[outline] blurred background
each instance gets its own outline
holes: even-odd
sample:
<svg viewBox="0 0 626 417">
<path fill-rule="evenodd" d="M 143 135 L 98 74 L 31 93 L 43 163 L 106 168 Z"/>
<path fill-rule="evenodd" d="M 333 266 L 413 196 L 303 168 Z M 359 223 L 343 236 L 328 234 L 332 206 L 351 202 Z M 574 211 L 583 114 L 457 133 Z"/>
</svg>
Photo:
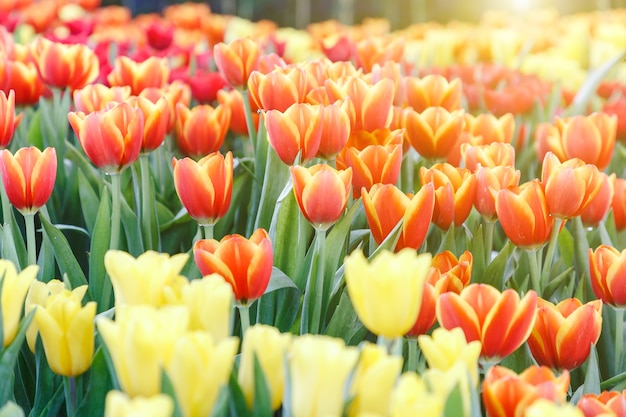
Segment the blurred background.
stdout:
<svg viewBox="0 0 626 417">
<path fill-rule="evenodd" d="M 418 22 L 433 21 L 445 23 L 454 20 L 469 22 L 478 22 L 485 10 L 506 10 L 522 14 L 528 10 L 553 8 L 563 15 L 596 10 L 626 7 L 626 0 L 387 0 L 383 1 L 379 0 L 211 0 L 193 2 L 208 4 L 215 13 L 234 14 L 252 20 L 270 19 L 284 27 L 304 28 L 307 24 L 335 18 L 346 24 L 360 23 L 365 17 L 384 17 L 390 20 L 393 29 L 402 28 Z M 186 2 L 184 0 L 103 0 L 102 5 L 123 5 L 130 8 L 134 14 L 158 12 L 167 5 Z"/>
</svg>

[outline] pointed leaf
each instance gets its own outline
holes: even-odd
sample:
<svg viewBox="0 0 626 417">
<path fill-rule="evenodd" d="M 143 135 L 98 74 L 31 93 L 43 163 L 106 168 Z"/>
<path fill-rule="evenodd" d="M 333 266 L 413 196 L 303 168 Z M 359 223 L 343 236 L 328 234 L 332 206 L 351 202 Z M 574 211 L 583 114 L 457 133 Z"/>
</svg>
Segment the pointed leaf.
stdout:
<svg viewBox="0 0 626 417">
<path fill-rule="evenodd" d="M 271 396 L 266 378 L 257 356 L 255 352 L 254 357 L 254 396 L 253 417 L 272 417 L 273 413 Z"/>
<path fill-rule="evenodd" d="M 264 293 L 266 294 L 282 288 L 293 288 L 297 289 L 297 287 L 293 281 L 282 271 L 276 267 L 273 267 L 272 272 L 268 286 Z"/>
<path fill-rule="evenodd" d="M 228 387 L 230 394 L 229 402 L 231 414 L 232 416 L 250 417 L 251 413 L 247 406 L 245 398 L 238 381 L 237 376 L 237 367 L 234 365 L 230 375 Z"/>
<path fill-rule="evenodd" d="M 82 400 L 76 411 L 76 415 L 100 416 L 104 415 L 105 397 L 105 393 L 112 389 L 112 384 L 108 374 L 106 359 L 102 348 L 100 347 L 95 352 L 89 372 L 89 380 Z"/>
<path fill-rule="evenodd" d="M 84 220 L 88 231 L 91 235 L 96 221 L 96 213 L 98 213 L 98 208 L 100 204 L 100 199 L 85 176 L 82 170 L 78 169 L 78 178 L 80 202 L 81 207 Z"/>
<path fill-rule="evenodd" d="M 34 316 L 36 310 L 33 310 L 21 320 L 14 339 L 9 345 L 0 352 L 0 381 L 3 381 L 0 385 L 0 404 L 6 404 L 13 395 L 13 389 L 14 371 L 17 359 L 26 335 L 26 331 Z"/>
<path fill-rule="evenodd" d="M 89 278 L 90 286 L 94 299 L 98 304 L 98 311 L 100 312 L 108 309 L 112 304 L 112 287 L 104 266 L 104 258 L 106 253 L 109 249 L 111 230 L 111 216 L 110 200 L 108 188 L 104 187 L 94 224 L 93 229 L 90 246 L 89 269 Z"/>
</svg>

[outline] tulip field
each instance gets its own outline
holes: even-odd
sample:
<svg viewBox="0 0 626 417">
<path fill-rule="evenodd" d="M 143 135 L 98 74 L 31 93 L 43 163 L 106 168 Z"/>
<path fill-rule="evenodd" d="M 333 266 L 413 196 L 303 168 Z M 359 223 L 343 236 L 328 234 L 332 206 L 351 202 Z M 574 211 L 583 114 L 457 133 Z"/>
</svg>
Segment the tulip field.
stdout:
<svg viewBox="0 0 626 417">
<path fill-rule="evenodd" d="M 0 417 L 272 417 L 444 417 L 626 416 L 625 314 L 626 283 L 626 10 L 606 10 L 566 16 L 549 9 L 517 14 L 486 11 L 479 23 L 418 23 L 393 31 L 386 19 L 369 18 L 353 26 L 332 19 L 297 29 L 216 13 L 204 4 L 186 3 L 169 6 L 160 14 L 133 16 L 124 6 L 101 7 L 99 0 L 11 0 L 0 5 Z"/>
</svg>

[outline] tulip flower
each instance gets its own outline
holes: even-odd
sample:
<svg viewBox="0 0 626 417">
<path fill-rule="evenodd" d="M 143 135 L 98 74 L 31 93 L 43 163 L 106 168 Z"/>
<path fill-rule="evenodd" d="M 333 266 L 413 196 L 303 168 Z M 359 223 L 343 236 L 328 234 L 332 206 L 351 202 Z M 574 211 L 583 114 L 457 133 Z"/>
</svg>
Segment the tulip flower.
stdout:
<svg viewBox="0 0 626 417">
<path fill-rule="evenodd" d="M 143 113 L 138 109 L 133 109 L 129 103 L 120 103 L 111 106 L 107 109 L 87 114 L 80 112 L 70 112 L 67 117 L 77 137 L 89 159 L 99 168 L 103 169 L 108 174 L 117 174 L 137 160 L 142 146 L 144 123 Z"/>
<path fill-rule="evenodd" d="M 285 381 L 285 358 L 291 344 L 291 334 L 281 334 L 278 329 L 272 326 L 258 324 L 251 327 L 245 332 L 242 344 L 238 375 L 238 381 L 244 394 L 249 409 L 253 409 L 255 394 L 255 387 L 254 358 L 257 358 L 266 380 L 270 395 L 272 409 L 276 411 L 282 404 Z"/>
<path fill-rule="evenodd" d="M 566 369 L 571 370 L 578 367 L 586 360 L 590 353 L 590 345 L 595 345 L 599 338 L 602 327 L 602 302 L 598 299 L 583 305 L 581 301 L 575 298 L 570 298 L 562 301 L 555 305 L 543 299 L 538 299 L 537 317 L 532 331 L 528 339 L 528 345 L 533 356 L 539 365 L 545 366 L 555 369 Z"/>
<path fill-rule="evenodd" d="M 497 193 L 495 206 L 497 216 L 507 237 L 517 246 L 527 250 L 534 250 L 542 246 L 549 240 L 554 223 L 554 218 L 550 216 L 543 185 L 536 179 L 521 185 L 517 190 L 507 189 L 502 189 Z"/>
<path fill-rule="evenodd" d="M 297 166 L 290 167 L 294 194 L 299 207 L 303 215 L 317 230 L 324 231 L 337 222 L 344 212 L 350 195 L 352 172 L 350 168 L 339 171 L 325 164 L 319 164 L 308 168 Z"/>
<path fill-rule="evenodd" d="M 243 89 L 247 87 L 248 79 L 253 71 L 257 69 L 260 52 L 258 43 L 249 38 L 239 38 L 227 44 L 221 43 L 214 46 L 213 51 L 216 66 L 223 78 L 233 87 Z"/>
<path fill-rule="evenodd" d="M 443 75 L 435 74 L 429 74 L 421 78 L 410 76 L 405 77 L 402 82 L 406 97 L 406 102 L 407 106 L 412 107 L 416 112 L 420 113 L 430 107 L 440 107 L 445 109 L 449 112 L 456 110 L 461 109 L 462 87 L 461 80 L 456 78 L 449 81 Z"/>
<path fill-rule="evenodd" d="M 445 108 L 439 107 L 430 107 L 419 113 L 411 109 L 405 110 L 402 121 L 402 125 L 405 129 L 405 137 L 414 149 L 423 157 L 430 160 L 438 160 L 445 159 L 452 150 L 454 146 L 457 142 L 462 131 L 464 120 L 462 110 L 448 112 Z"/>
<path fill-rule="evenodd" d="M 4 65 L 4 70 L 0 69 L 0 71 L 6 73 L 6 83 L 2 89 L 4 91 L 9 91 L 13 90 L 15 95 L 15 104 L 19 106 L 28 106 L 37 104 L 44 92 L 45 87 L 39 76 L 36 68 L 33 62 L 29 61 L 25 62 L 9 60 L 0 64 L 0 68 Z"/>
<path fill-rule="evenodd" d="M 350 135 L 350 122 L 349 117 L 345 109 L 339 105 L 333 104 L 324 107 L 323 114 L 324 120 L 322 124 L 322 131 L 320 143 L 317 154 L 318 157 L 328 160 L 332 160 L 339 154 L 346 144 Z"/>
<path fill-rule="evenodd" d="M 369 264 L 360 249 L 353 252 L 345 259 L 345 278 L 349 295 L 356 312 L 367 329 L 380 336 L 390 339 L 402 336 L 411 328 L 417 318 L 420 307 L 424 282 L 431 265 L 431 258 L 429 254 L 417 255 L 414 249 L 406 248 L 395 254 L 386 250 L 380 254 Z"/>
<path fill-rule="evenodd" d="M 426 184 L 413 196 L 405 194 L 392 184 L 375 184 L 368 193 L 363 187 L 362 196 L 367 221 L 373 237 L 377 244 L 381 244 L 398 223 L 402 219 L 402 229 L 394 250 L 398 251 L 405 248 L 419 249 L 426 237 L 430 224 L 434 207 L 434 189 L 432 184 Z"/>
<path fill-rule="evenodd" d="M 494 142 L 486 145 L 472 145 L 467 143 L 461 144 L 461 154 L 466 168 L 473 172 L 477 171 L 479 166 L 491 168 L 507 166 L 514 167 L 515 161 L 515 148 L 509 143 Z"/>
<path fill-rule="evenodd" d="M 177 402 L 180 408 L 182 415 L 190 417 L 210 416 L 223 386 L 227 385 L 239 343 L 237 338 L 228 338 L 216 343 L 209 334 L 201 332 L 189 332 L 178 337 L 174 344 L 172 356 L 165 369 L 173 387 Z"/>
<path fill-rule="evenodd" d="M 461 327 L 468 342 L 476 340 L 482 342 L 481 360 L 494 363 L 510 355 L 527 340 L 532 330 L 536 317 L 537 294 L 530 289 L 523 298 L 514 290 L 508 289 L 501 292 L 491 286 L 484 284 L 471 284 L 458 294 L 451 292 L 444 293 L 438 298 L 436 313 L 439 324 L 446 329 Z"/>
<path fill-rule="evenodd" d="M 165 394 L 159 394 L 149 397 L 138 397 L 132 398 L 120 391 L 112 390 L 107 393 L 105 401 L 104 417 L 126 417 L 141 416 L 164 417 L 172 417 L 174 410 L 174 403 L 172 398 Z"/>
<path fill-rule="evenodd" d="M 609 416 L 616 416 L 623 417 L 626 413 L 626 390 L 620 391 L 604 391 L 599 394 L 587 393 L 589 394 L 583 394 L 576 406 L 583 412 L 584 417 Z"/>
<path fill-rule="evenodd" d="M 549 416 L 572 417 L 585 417 L 583 413 L 577 407 L 570 403 L 558 404 L 552 401 L 545 399 L 538 399 L 525 409 L 524 417 L 542 417 Z"/>
<path fill-rule="evenodd" d="M 191 101 L 192 97 L 190 87 L 185 83 L 179 80 L 174 80 L 169 84 L 162 88 L 145 88 L 138 96 L 147 98 L 154 103 L 157 103 L 159 99 L 164 98 L 167 100 L 169 108 L 169 113 L 168 133 L 170 133 L 175 126 L 176 122 L 176 107 L 179 103 L 188 108 L 191 106 Z"/>
<path fill-rule="evenodd" d="M 479 166 L 475 173 L 476 177 L 476 192 L 474 202 L 474 206 L 485 220 L 492 223 L 497 220 L 496 203 L 496 197 L 499 191 L 503 189 L 510 189 L 515 190 L 519 185 L 519 181 L 521 173 L 510 166 L 503 166 L 487 167 Z"/>
<path fill-rule="evenodd" d="M 88 46 L 81 44 L 76 44 L 68 45 L 61 43 L 51 41 L 40 35 L 31 45 L 30 53 L 40 76 L 44 83 L 49 86 L 61 89 L 69 88 L 71 90 L 79 89 L 95 81 L 99 74 L 99 62 L 96 55 Z"/>
<path fill-rule="evenodd" d="M 237 90 L 226 91 L 221 89 L 217 93 L 217 100 L 220 105 L 230 108 L 231 116 L 229 129 L 236 134 L 248 136 L 249 134 L 245 118 L 245 111 L 242 93 Z M 251 110 L 253 122 L 256 131 L 258 129 L 260 117 L 257 111 L 259 109 L 252 108 Z"/>
<path fill-rule="evenodd" d="M 601 183 L 600 188 L 594 199 L 590 201 L 588 205 L 581 211 L 580 216 L 584 226 L 589 227 L 597 227 L 600 222 L 604 220 L 611 207 L 614 195 L 614 184 L 617 176 L 614 173 L 609 176 L 601 172 Z"/>
<path fill-rule="evenodd" d="M 150 397 L 161 393 L 162 368 L 169 363 L 173 353 L 175 343 L 188 331 L 189 315 L 187 308 L 180 306 L 168 306 L 158 309 L 151 306 L 123 306 L 116 310 L 115 321 L 105 317 L 99 318 L 97 323 L 98 331 L 102 337 L 110 354 L 117 379 L 121 389 L 131 397 L 143 396 Z"/>
<path fill-rule="evenodd" d="M 146 98 L 139 96 L 133 96 L 126 101 L 133 107 L 141 110 L 144 118 L 144 126 L 141 152 L 146 153 L 150 152 L 158 148 L 163 142 L 169 126 L 169 106 L 166 98 L 161 98 L 155 103 Z"/>
<path fill-rule="evenodd" d="M 318 335 L 311 335 L 307 334 L 294 339 L 291 349 L 291 354 L 288 358 L 289 370 L 291 385 L 291 396 L 290 400 L 292 416 L 297 417 L 311 417 L 333 415 L 341 415 L 346 399 L 344 395 L 344 389 L 350 373 L 357 362 L 359 353 L 355 347 L 345 346 L 344 340 Z"/>
<path fill-rule="evenodd" d="M 274 110 L 285 112 L 288 108 L 294 104 L 303 103 L 307 92 L 307 75 L 304 69 L 297 67 L 289 67 L 287 68 L 277 68 L 266 74 L 256 71 L 252 72 L 248 81 L 248 89 L 251 97 L 257 107 L 265 111 Z"/>
<path fill-rule="evenodd" d="M 45 307 L 39 306 L 36 311 L 35 318 L 39 331 L 48 364 L 53 372 L 63 376 L 74 377 L 84 373 L 91 365 L 94 349 L 94 320 L 96 312 L 96 302 L 88 302 L 84 307 L 68 290 L 57 294 L 50 295 Z"/>
<path fill-rule="evenodd" d="M 442 415 L 445 405 L 446 399 L 429 391 L 426 383 L 419 375 L 414 372 L 405 372 L 400 377 L 396 386 L 393 391 L 390 409 L 392 417 L 410 417 L 415 416 L 434 417 L 438 417 Z"/>
<path fill-rule="evenodd" d="M 249 239 L 237 234 L 227 235 L 219 242 L 213 239 L 207 239 L 199 240 L 193 247 L 195 262 L 203 275 L 216 273 L 222 276 L 231 285 L 236 301 L 242 305 L 248 305 L 263 295 L 271 277 L 273 262 L 273 251 L 269 236 L 264 229 L 257 229 Z"/>
<path fill-rule="evenodd" d="M 616 229 L 619 231 L 626 229 L 626 179 L 622 178 L 615 178 L 613 181 L 614 189 L 614 193 L 613 198 L 611 203 L 611 207 L 613 212 L 614 221 Z"/>
<path fill-rule="evenodd" d="M 232 153 L 228 152 L 225 157 L 217 151 L 204 157 L 197 162 L 190 158 L 186 158 L 179 160 L 173 159 L 174 170 L 173 174 L 176 191 L 183 205 L 191 217 L 201 225 L 213 225 L 226 214 L 230 206 L 232 193 L 233 171 L 233 160 Z"/>
<path fill-rule="evenodd" d="M 10 91 L 8 95 L 3 91 L 0 91 L 0 115 L 2 115 L 2 119 L 0 121 L 0 148 L 6 148 L 9 144 L 13 136 L 15 130 L 19 124 L 23 116 L 22 114 L 15 116 L 15 95 L 14 91 Z"/>
<path fill-rule="evenodd" d="M 367 37 L 355 43 L 354 48 L 356 55 L 357 66 L 367 72 L 371 72 L 375 65 L 382 65 L 388 61 L 399 62 L 403 59 L 405 42 L 403 38 L 386 36 Z"/>
<path fill-rule="evenodd" d="M 7 148 L 0 151 L 0 165 L 2 172 L 2 179 L 9 200 L 13 206 L 23 214 L 33 214 L 46 204 L 52 193 L 56 177 L 57 165 L 56 152 L 54 148 L 47 148 L 42 152 L 37 147 L 20 148 L 13 156 Z"/>
<path fill-rule="evenodd" d="M 595 251 L 590 248 L 589 252 L 590 278 L 594 294 L 606 304 L 619 308 L 626 308 L 626 250 L 620 251 L 613 247 L 606 245 L 600 245 Z"/>
<path fill-rule="evenodd" d="M 165 86 L 168 81 L 170 72 L 167 60 L 163 58 L 151 57 L 142 62 L 137 62 L 126 56 L 120 56 L 115 59 L 113 69 L 106 78 L 110 86 L 130 86 L 132 95 L 139 95 L 145 88 L 160 88 Z"/>
<path fill-rule="evenodd" d="M 305 163 L 313 159 L 318 152 L 321 141 L 323 117 L 323 110 L 321 106 L 306 104 L 294 104 L 284 112 L 277 110 L 271 110 L 264 113 L 265 121 L 269 143 L 283 162 L 288 165 L 293 165 L 300 153 L 300 163 Z"/>
<path fill-rule="evenodd" d="M 515 417 L 523 415 L 525 409 L 535 401 L 541 398 L 561 403 L 565 401 L 569 386 L 570 378 L 569 372 L 565 370 L 557 377 L 548 367 L 531 366 L 518 375 L 513 371 L 501 366 L 493 366 L 487 373 L 482 385 L 482 398 L 488 415 L 492 417 Z"/>
<path fill-rule="evenodd" d="M 2 338 L 2 348 L 6 348 L 15 338 L 24 307 L 25 301 L 30 285 L 36 278 L 38 267 L 33 265 L 29 266 L 22 271 L 18 273 L 13 263 L 8 260 L 0 259 L 0 268 L 1 310 Z M 28 308 L 25 313 L 28 314 Z"/>
<path fill-rule="evenodd" d="M 515 120 L 513 114 L 507 113 L 499 117 L 489 113 L 481 113 L 476 116 L 469 114 L 465 114 L 465 122 L 464 131 L 475 137 L 481 137 L 480 142 L 485 145 L 496 143 L 503 143 L 510 144 L 512 143 L 515 130 Z"/>
<path fill-rule="evenodd" d="M 106 106 L 112 101 L 119 102 L 124 102 L 131 96 L 131 90 L 129 86 L 118 86 L 108 87 L 103 84 L 98 83 L 88 85 L 80 89 L 74 90 L 73 93 L 74 106 L 77 112 L 82 112 L 87 114 L 92 112 L 105 110 Z"/>
<path fill-rule="evenodd" d="M 199 105 L 190 109 L 184 105 L 180 103 L 176 105 L 176 139 L 178 146 L 183 154 L 193 157 L 202 157 L 214 152 L 219 151 L 223 143 L 230 124 L 230 112 L 229 108 L 221 105 L 214 107 L 207 105 Z"/>
</svg>

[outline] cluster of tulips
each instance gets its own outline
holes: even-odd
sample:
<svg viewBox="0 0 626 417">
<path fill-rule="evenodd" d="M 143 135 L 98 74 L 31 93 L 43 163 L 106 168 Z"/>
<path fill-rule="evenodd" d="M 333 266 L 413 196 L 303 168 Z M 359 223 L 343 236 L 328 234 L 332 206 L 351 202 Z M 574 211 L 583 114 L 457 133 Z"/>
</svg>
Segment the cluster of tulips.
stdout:
<svg viewBox="0 0 626 417">
<path fill-rule="evenodd" d="M 562 18 L 549 14 L 533 15 L 528 28 L 493 14 L 479 26 L 421 24 L 391 33 L 387 22 L 373 19 L 351 28 L 330 20 L 300 31 L 216 14 L 196 3 L 171 6 L 161 15 L 131 17 L 127 9 L 84 0 L 12 0 L 0 9 L 0 163 L 2 218 L 0 229 L 0 416 L 355 416 L 626 416 L 626 371 L 624 339 L 626 296 L 626 152 L 622 142 L 626 119 L 620 45 L 607 41 L 607 29 L 625 31 L 626 15 L 619 11 Z M 571 64 L 583 54 L 563 47 L 584 32 L 591 59 Z M 545 74 L 544 63 L 570 72 L 561 85 Z M 571 61 L 559 68 L 555 56 Z M 532 45 L 521 42 L 532 32 Z"/>
</svg>

